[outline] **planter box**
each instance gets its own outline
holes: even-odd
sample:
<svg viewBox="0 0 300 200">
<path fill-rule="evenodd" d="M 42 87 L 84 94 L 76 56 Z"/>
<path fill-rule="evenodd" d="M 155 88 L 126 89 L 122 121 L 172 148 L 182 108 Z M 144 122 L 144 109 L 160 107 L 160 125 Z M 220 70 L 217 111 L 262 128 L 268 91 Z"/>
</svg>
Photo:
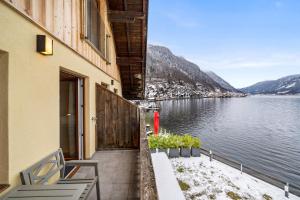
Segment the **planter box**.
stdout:
<svg viewBox="0 0 300 200">
<path fill-rule="evenodd" d="M 168 154 L 168 149 L 158 149 L 158 152 L 162 152 L 166 153 L 167 156 Z"/>
<path fill-rule="evenodd" d="M 169 151 L 169 157 L 172 158 L 176 158 L 180 156 L 180 152 L 179 148 L 170 148 Z"/>
<path fill-rule="evenodd" d="M 191 156 L 196 157 L 200 157 L 200 148 L 193 148 L 192 146 L 191 152 Z"/>
<path fill-rule="evenodd" d="M 156 147 L 155 149 L 150 149 L 151 154 L 152 153 L 156 153 L 157 151 Z"/>
<path fill-rule="evenodd" d="M 191 149 L 189 148 L 181 148 L 180 151 L 180 155 L 183 157 L 190 157 L 191 155 Z"/>
</svg>

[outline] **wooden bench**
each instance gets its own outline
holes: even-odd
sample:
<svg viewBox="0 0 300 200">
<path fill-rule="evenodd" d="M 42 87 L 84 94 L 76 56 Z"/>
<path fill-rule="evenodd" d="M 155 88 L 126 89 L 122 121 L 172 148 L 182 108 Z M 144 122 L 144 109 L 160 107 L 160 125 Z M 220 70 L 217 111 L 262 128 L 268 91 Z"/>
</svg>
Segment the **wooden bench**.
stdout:
<svg viewBox="0 0 300 200">
<path fill-rule="evenodd" d="M 93 189 L 96 185 L 97 199 L 100 200 L 99 174 L 98 169 L 98 161 L 92 160 L 77 160 L 65 161 L 64 158 L 63 153 L 61 149 L 59 149 L 25 170 L 20 173 L 22 185 L 34 185 L 49 184 L 49 180 L 54 176 L 59 173 L 60 177 L 56 184 L 85 184 L 87 185 L 83 193 L 81 194 L 80 199 L 87 199 Z M 93 167 L 95 172 L 95 177 L 91 178 L 77 179 L 69 179 L 65 177 L 65 168 L 68 166 L 86 166 Z"/>
</svg>

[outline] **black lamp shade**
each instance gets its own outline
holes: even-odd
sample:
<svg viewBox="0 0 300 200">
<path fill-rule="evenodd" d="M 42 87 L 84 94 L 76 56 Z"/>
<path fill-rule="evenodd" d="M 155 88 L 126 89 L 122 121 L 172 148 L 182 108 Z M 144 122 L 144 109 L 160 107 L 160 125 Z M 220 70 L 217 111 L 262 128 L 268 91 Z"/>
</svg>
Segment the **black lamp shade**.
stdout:
<svg viewBox="0 0 300 200">
<path fill-rule="evenodd" d="M 37 35 L 37 52 L 38 52 L 44 55 L 53 55 L 53 40 L 49 38 L 45 35 Z"/>
</svg>

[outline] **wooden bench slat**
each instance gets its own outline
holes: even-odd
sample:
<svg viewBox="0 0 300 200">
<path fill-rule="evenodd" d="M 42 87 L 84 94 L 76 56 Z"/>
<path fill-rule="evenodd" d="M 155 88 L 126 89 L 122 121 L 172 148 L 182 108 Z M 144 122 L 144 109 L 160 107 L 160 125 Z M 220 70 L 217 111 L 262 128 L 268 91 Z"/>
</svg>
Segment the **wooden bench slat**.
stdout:
<svg viewBox="0 0 300 200">
<path fill-rule="evenodd" d="M 60 181 L 56 183 L 59 184 L 87 184 L 94 183 L 94 180 L 93 182 L 87 181 Z"/>
<path fill-rule="evenodd" d="M 66 185 L 59 185 L 53 184 L 55 185 L 23 185 L 18 187 L 14 189 L 10 192 L 4 197 L 4 200 L 23 199 L 27 200 L 28 199 L 38 200 L 51 199 L 69 200 L 78 199 L 81 197 L 86 187 L 86 184 Z"/>
</svg>

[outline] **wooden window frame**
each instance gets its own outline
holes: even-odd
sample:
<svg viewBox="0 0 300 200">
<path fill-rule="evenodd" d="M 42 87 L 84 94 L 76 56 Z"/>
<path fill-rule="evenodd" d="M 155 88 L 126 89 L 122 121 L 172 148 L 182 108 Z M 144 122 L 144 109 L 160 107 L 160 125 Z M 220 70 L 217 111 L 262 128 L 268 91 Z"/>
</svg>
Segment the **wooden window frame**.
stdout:
<svg viewBox="0 0 300 200">
<path fill-rule="evenodd" d="M 105 55 L 106 48 L 105 44 L 106 42 L 105 38 L 106 38 L 106 31 L 105 23 L 102 21 L 104 20 L 102 17 L 100 12 L 102 7 L 101 2 L 100 0 L 95 0 L 98 1 L 99 9 L 99 23 L 100 21 L 99 30 L 99 48 L 98 48 L 89 40 L 87 31 L 88 29 L 87 25 L 88 27 L 87 4 L 87 0 L 81 0 L 80 3 L 80 25 L 81 23 L 80 30 L 80 38 L 86 42 L 100 57 L 106 61 L 106 64 L 110 64 L 110 63 L 109 59 L 108 61 Z"/>
<path fill-rule="evenodd" d="M 89 41 L 90 44 L 94 46 L 97 50 L 101 51 L 101 45 L 100 43 L 101 39 L 100 32 L 101 26 L 100 22 L 101 22 L 100 3 L 98 0 L 86 0 L 84 1 L 85 5 L 85 39 Z M 93 19 L 93 14 L 96 16 L 95 21 L 94 23 Z M 93 31 L 95 29 L 96 31 L 95 36 L 93 32 Z M 93 41 L 94 37 L 96 38 L 96 41 Z"/>
<path fill-rule="evenodd" d="M 105 47 L 105 57 L 108 65 L 112 64 L 111 63 L 111 43 L 110 39 L 111 41 L 111 36 L 110 34 L 106 34 Z"/>
<path fill-rule="evenodd" d="M 106 29 L 103 17 L 101 14 L 101 1 L 97 0 L 81 0 L 80 8 L 81 12 L 81 31 L 80 35 L 81 39 L 83 39 L 99 54 L 107 61 L 105 54 L 105 39 L 106 33 L 105 29 Z M 89 10 L 87 9 L 92 8 L 88 6 L 89 2 L 92 6 L 93 2 L 97 2 L 97 25 L 98 31 L 97 29 L 98 41 L 98 45 L 97 45 L 93 42 L 91 37 L 92 33 L 92 29 L 90 25 L 90 28 L 89 26 L 92 16 L 88 16 L 92 13 L 87 11 Z M 91 35 L 88 34 L 91 33 Z M 90 31 L 88 30 L 91 29 Z"/>
</svg>

